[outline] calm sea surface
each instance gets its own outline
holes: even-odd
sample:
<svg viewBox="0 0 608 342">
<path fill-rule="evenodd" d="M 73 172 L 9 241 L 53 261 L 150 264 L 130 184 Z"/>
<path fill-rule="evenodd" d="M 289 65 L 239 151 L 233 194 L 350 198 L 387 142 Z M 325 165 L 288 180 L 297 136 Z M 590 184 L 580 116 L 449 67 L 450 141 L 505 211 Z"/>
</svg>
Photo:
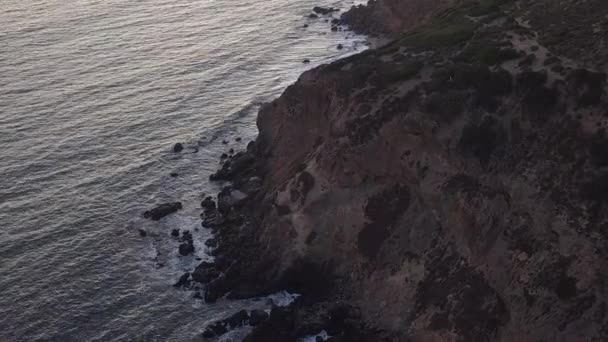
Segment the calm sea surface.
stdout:
<svg viewBox="0 0 608 342">
<path fill-rule="evenodd" d="M 314 5 L 335 6 L 346 10 L 352 1 L 302 0 L 297 1 L 195 0 L 2 0 L 0 7 L 0 341 L 189 341 L 201 332 L 205 324 L 246 307 L 265 305 L 267 299 L 244 301 L 221 301 L 210 306 L 192 297 L 194 292 L 175 289 L 172 285 L 183 272 L 191 270 L 205 256 L 204 241 L 209 236 L 198 220 L 201 194 L 217 191 L 206 179 L 217 168 L 219 155 L 231 148 L 240 149 L 255 136 L 255 115 L 260 104 L 277 96 L 306 69 L 365 48 L 362 38 L 346 32 L 331 32 L 326 19 L 307 19 Z M 140 213 L 156 204 L 176 200 L 183 201 L 185 209 L 158 222 L 143 220 Z M 197 249 L 196 256 L 178 257 L 177 242 L 168 235 L 173 227 L 193 231 Z M 186 148 L 180 155 L 170 152 L 174 142 L 184 142 Z M 149 232 L 145 238 L 139 235 L 138 228 Z M 301 63 L 304 57 L 312 60 L 308 66 Z M 337 43 L 344 44 L 344 50 L 336 50 Z"/>
</svg>

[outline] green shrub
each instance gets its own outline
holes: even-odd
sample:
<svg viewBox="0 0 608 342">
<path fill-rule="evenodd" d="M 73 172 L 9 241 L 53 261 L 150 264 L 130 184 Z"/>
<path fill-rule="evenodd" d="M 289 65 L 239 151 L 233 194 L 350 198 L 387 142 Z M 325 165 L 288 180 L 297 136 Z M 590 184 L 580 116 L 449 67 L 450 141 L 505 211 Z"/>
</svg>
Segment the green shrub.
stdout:
<svg viewBox="0 0 608 342">
<path fill-rule="evenodd" d="M 478 25 L 474 22 L 466 18 L 459 13 L 450 13 L 433 18 L 430 22 L 419 29 L 407 35 L 400 40 L 399 44 L 415 48 L 426 48 L 424 49 L 447 47 L 452 46 L 470 39 L 473 35 Z"/>
<path fill-rule="evenodd" d="M 382 87 L 396 82 L 408 80 L 416 77 L 424 66 L 424 63 L 417 61 L 410 61 L 412 62 L 400 63 L 393 63 L 379 64 L 377 67 L 378 70 L 376 76 L 375 74 L 372 80 L 372 84 Z"/>
</svg>

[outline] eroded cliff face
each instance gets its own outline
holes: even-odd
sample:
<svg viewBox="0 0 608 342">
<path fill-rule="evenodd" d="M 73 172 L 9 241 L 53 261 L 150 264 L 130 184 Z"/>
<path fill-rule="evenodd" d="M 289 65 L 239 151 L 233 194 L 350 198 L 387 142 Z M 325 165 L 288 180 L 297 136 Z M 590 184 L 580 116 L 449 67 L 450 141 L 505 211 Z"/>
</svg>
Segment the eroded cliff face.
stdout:
<svg viewBox="0 0 608 342">
<path fill-rule="evenodd" d="M 606 292 L 608 241 L 608 158 L 606 76 L 602 71 L 552 52 L 552 45 L 542 45 L 536 32 L 521 23 L 515 2 L 487 2 L 454 6 L 390 44 L 307 72 L 279 98 L 261 109 L 258 119 L 259 137 L 249 153 L 257 159 L 244 178 L 261 177 L 261 184 L 249 204 L 253 212 L 251 238 L 265 267 L 254 267 L 257 280 L 307 289 L 325 300 L 345 300 L 360 309 L 362 321 L 390 341 L 600 341 L 608 339 Z"/>
</svg>

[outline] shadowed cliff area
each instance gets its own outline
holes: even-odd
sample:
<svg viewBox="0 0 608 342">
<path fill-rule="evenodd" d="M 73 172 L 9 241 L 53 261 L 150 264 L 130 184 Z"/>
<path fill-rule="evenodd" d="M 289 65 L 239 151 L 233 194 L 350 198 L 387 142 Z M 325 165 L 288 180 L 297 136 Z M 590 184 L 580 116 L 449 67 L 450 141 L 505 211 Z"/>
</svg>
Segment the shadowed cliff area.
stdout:
<svg viewBox="0 0 608 342">
<path fill-rule="evenodd" d="M 236 299 L 287 288 L 302 294 L 302 300 L 258 326 L 248 341 L 287 341 L 330 329 L 330 341 L 605 341 L 608 337 L 606 294 L 608 225 L 608 158 L 606 76 L 604 72 L 608 6 L 600 1 L 448 1 L 378 0 L 342 15 L 342 20 L 360 32 L 390 34 L 393 42 L 306 72 L 276 100 L 262 107 L 258 117 L 259 138 L 225 164 L 212 178 L 231 182 L 217 198 L 221 206 L 203 215 L 217 233 L 216 263 L 202 265 L 195 272 L 218 272 L 206 281 L 210 300 L 225 295 Z"/>
</svg>

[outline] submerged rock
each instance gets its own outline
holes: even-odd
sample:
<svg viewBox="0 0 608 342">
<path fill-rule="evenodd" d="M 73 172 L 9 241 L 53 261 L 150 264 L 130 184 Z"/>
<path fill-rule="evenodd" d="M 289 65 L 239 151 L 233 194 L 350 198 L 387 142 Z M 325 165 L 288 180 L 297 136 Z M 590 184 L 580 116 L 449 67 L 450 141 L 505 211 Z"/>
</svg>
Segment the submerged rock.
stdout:
<svg viewBox="0 0 608 342">
<path fill-rule="evenodd" d="M 182 208 L 181 202 L 174 202 L 162 204 L 148 211 L 143 213 L 144 218 L 155 220 L 159 220 L 164 217 L 168 215 L 176 212 Z"/>
</svg>

